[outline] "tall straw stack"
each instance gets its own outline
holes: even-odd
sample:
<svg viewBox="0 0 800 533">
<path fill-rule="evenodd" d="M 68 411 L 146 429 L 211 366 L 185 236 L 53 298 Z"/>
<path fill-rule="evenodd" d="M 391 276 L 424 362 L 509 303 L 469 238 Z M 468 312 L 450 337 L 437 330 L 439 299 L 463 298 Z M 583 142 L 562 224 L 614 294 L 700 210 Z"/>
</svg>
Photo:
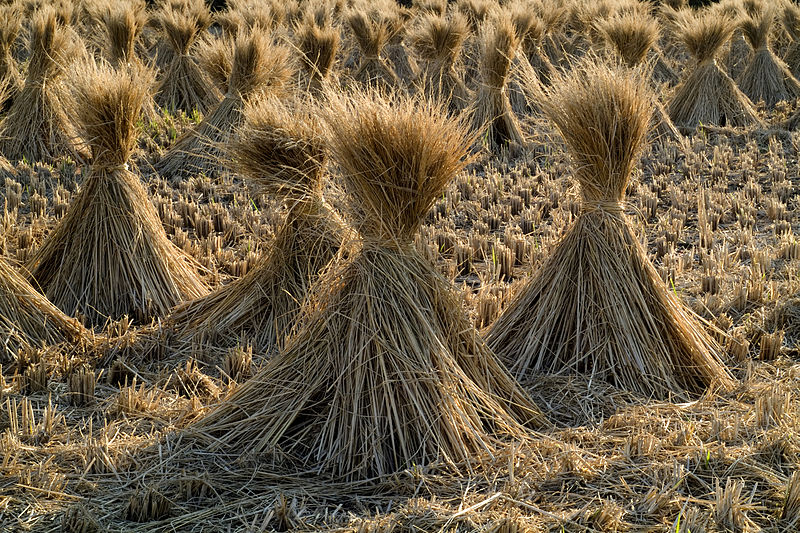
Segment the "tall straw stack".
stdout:
<svg viewBox="0 0 800 533">
<path fill-rule="evenodd" d="M 69 318 L 38 292 L 4 259 L 0 258 L 0 333 L 4 343 L 0 351 L 0 362 L 13 361 L 19 350 L 27 346 L 38 347 L 44 344 L 54 344 L 67 341 L 75 343 L 89 339 L 90 335 L 77 320 Z"/>
<path fill-rule="evenodd" d="M 24 85 L 15 98 L 7 114 L 0 125 L 0 152 L 10 160 L 51 161 L 64 154 L 81 160 L 85 155 L 64 109 L 65 99 L 59 84 L 71 54 L 75 49 L 65 28 L 57 22 L 55 10 L 44 8 L 36 12 L 32 21 L 30 44 L 30 57 Z"/>
<path fill-rule="evenodd" d="M 295 322 L 302 302 L 319 273 L 337 253 L 343 238 L 343 227 L 338 218 L 323 199 L 322 182 L 326 157 L 325 147 L 316 118 L 307 110 L 286 108 L 273 97 L 248 108 L 244 124 L 238 131 L 230 147 L 235 170 L 257 188 L 275 198 L 281 198 L 288 207 L 286 218 L 268 249 L 266 258 L 243 277 L 201 299 L 184 304 L 171 315 L 170 323 L 180 339 L 202 344 L 228 347 L 244 341 L 258 352 L 270 352 L 283 347 L 285 337 Z"/>
<path fill-rule="evenodd" d="M 539 81 L 544 85 L 549 85 L 551 79 L 554 74 L 554 69 L 543 47 L 544 39 L 547 29 L 545 21 L 539 16 L 535 12 L 527 2 L 519 2 L 512 7 L 511 16 L 518 36 L 520 40 L 521 51 L 536 74 Z"/>
<path fill-rule="evenodd" d="M 410 37 L 412 43 L 421 65 L 415 84 L 419 90 L 445 107 L 454 115 L 460 113 L 470 101 L 470 93 L 463 81 L 458 75 L 455 65 L 469 31 L 465 17 L 457 13 L 447 17 L 431 14 L 423 15 Z"/>
<path fill-rule="evenodd" d="M 323 20 L 321 25 L 313 18 L 307 17 L 301 25 L 295 31 L 296 46 L 300 52 L 301 65 L 305 78 L 305 89 L 313 95 L 318 96 L 322 94 L 323 87 L 329 79 L 339 50 L 340 40 L 339 31 Z"/>
<path fill-rule="evenodd" d="M 147 15 L 142 6 L 131 2 L 123 2 L 111 6 L 102 14 L 102 20 L 107 38 L 107 47 L 105 51 L 105 55 L 111 65 L 120 68 L 129 65 L 141 65 L 142 63 L 136 52 L 136 45 L 147 20 Z"/>
<path fill-rule="evenodd" d="M 265 368 L 194 426 L 211 441 L 211 448 L 262 453 L 279 447 L 306 468 L 354 481 L 390 475 L 400 470 L 437 461 L 456 464 L 496 448 L 499 438 L 525 438 L 521 421 L 534 424 L 544 421 L 515 382 L 506 373 L 471 326 L 453 289 L 416 250 L 413 239 L 429 208 L 463 164 L 471 142 L 463 126 L 436 107 L 396 96 L 393 102 L 373 93 L 333 101 L 327 116 L 329 142 L 349 197 L 350 217 L 362 238 L 347 249 L 347 256 L 325 272 L 316 285 L 296 331 L 283 351 L 268 361 Z"/>
<path fill-rule="evenodd" d="M 241 123 L 244 107 L 250 98 L 260 93 L 267 92 L 277 95 L 284 95 L 291 75 L 289 60 L 289 49 L 272 43 L 269 36 L 258 27 L 250 32 L 240 34 L 235 41 L 231 73 L 227 83 L 227 92 L 221 102 L 197 126 L 180 137 L 170 148 L 154 167 L 163 178 L 178 180 L 201 174 L 212 176 L 226 169 L 226 143 L 237 126 Z"/>
<path fill-rule="evenodd" d="M 0 83 L 5 89 L 2 101 L 0 101 L 0 109 L 8 110 L 12 102 L 23 86 L 23 79 L 12 53 L 21 29 L 22 15 L 15 6 L 5 6 L 0 9 Z"/>
<path fill-rule="evenodd" d="M 783 7 L 782 16 L 781 20 L 785 29 L 791 40 L 783 59 L 795 77 L 800 77 L 800 7 L 789 2 L 786 2 Z"/>
<path fill-rule="evenodd" d="M 707 10 L 699 14 L 684 16 L 676 22 L 680 25 L 676 29 L 677 36 L 693 57 L 693 64 L 688 75 L 677 87 L 667 107 L 668 114 L 676 126 L 691 129 L 701 124 L 735 127 L 755 125 L 764 126 L 754 109 L 751 102 L 741 91 L 727 73 L 723 71 L 717 63 L 716 58 L 724 44 L 729 40 L 734 28 L 733 21 L 713 11 Z"/>
<path fill-rule="evenodd" d="M 417 75 L 417 67 L 407 48 L 405 43 L 407 35 L 407 25 L 412 14 L 408 9 L 398 8 L 394 2 L 387 4 L 392 7 L 385 12 L 389 30 L 389 35 L 386 47 L 386 56 L 388 60 L 399 80 L 404 86 L 410 85 L 415 79 Z"/>
<path fill-rule="evenodd" d="M 138 177 L 129 170 L 127 163 L 137 143 L 138 122 L 143 103 L 151 87 L 151 74 L 140 70 L 117 71 L 108 67 L 85 66 L 75 74 L 76 109 L 71 110 L 91 148 L 93 157 L 91 169 L 65 215 L 28 263 L 27 268 L 36 283 L 53 303 L 69 315 L 81 314 L 91 326 L 102 326 L 108 318 L 117 319 L 126 314 L 137 322 L 145 322 L 156 316 L 162 316 L 178 302 L 206 294 L 206 287 L 197 276 L 195 264 L 168 240 L 157 213 Z"/>
<path fill-rule="evenodd" d="M 518 43 L 513 25 L 509 17 L 499 16 L 485 27 L 482 33 L 482 50 L 480 67 L 481 75 L 481 82 L 468 111 L 470 114 L 474 130 L 479 133 L 479 139 L 490 151 L 495 152 L 508 145 L 521 146 L 525 141 L 516 116 L 511 107 L 506 87 L 510 69 Z"/>
<path fill-rule="evenodd" d="M 462 59 L 465 84 L 470 88 L 477 87 L 480 82 L 480 67 L 482 44 L 481 28 L 490 21 L 490 15 L 495 12 L 497 4 L 490 0 L 459 0 L 456 4 L 456 11 L 466 17 L 469 25 L 470 31 L 465 43 Z"/>
<path fill-rule="evenodd" d="M 360 51 L 360 63 L 353 76 L 355 80 L 366 86 L 370 86 L 385 90 L 390 90 L 398 86 L 399 82 L 397 75 L 382 55 L 385 46 L 390 36 L 388 21 L 375 12 L 368 13 L 361 9 L 353 9 L 347 17 L 347 22 Z"/>
<path fill-rule="evenodd" d="M 701 322 L 661 280 L 623 211 L 623 198 L 629 179 L 643 148 L 652 114 L 653 97 L 644 80 L 629 70 L 586 62 L 571 74 L 560 77 L 548 92 L 542 107 L 562 136 L 571 156 L 574 172 L 582 193 L 581 214 L 531 280 L 525 285 L 488 332 L 487 342 L 510 365 L 512 372 L 521 377 L 537 373 L 557 373 L 582 374 L 607 381 L 621 388 L 660 398 L 701 392 L 711 385 L 731 386 L 733 381 L 720 358 L 720 348 L 705 331 Z"/>
<path fill-rule="evenodd" d="M 753 103 L 763 101 L 767 109 L 773 109 L 778 102 L 785 101 L 792 101 L 800 96 L 800 83 L 793 75 L 785 63 L 775 56 L 770 46 L 770 35 L 776 15 L 774 8 L 768 7 L 752 16 L 748 16 L 741 21 L 740 26 L 743 34 L 753 51 L 743 71 L 737 80 L 739 86 L 743 93 L 747 95 Z"/>
<path fill-rule="evenodd" d="M 161 30 L 162 37 L 167 45 L 161 50 L 168 50 L 166 61 L 160 79 L 156 96 L 156 103 L 172 112 L 179 110 L 190 112 L 196 110 L 206 115 L 220 100 L 220 93 L 198 64 L 197 60 L 192 54 L 193 46 L 201 33 L 207 29 L 211 22 L 210 16 L 206 9 L 177 10 L 166 7 L 156 14 L 155 19 Z"/>
</svg>

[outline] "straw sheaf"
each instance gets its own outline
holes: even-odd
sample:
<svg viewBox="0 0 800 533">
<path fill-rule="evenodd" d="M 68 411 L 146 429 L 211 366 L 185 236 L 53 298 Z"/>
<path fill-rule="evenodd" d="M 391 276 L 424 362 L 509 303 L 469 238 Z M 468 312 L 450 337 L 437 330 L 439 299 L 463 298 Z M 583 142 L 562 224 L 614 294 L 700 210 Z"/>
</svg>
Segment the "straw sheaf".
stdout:
<svg viewBox="0 0 800 533">
<path fill-rule="evenodd" d="M 70 51 L 74 48 L 69 35 L 57 20 L 54 9 L 42 9 L 34 15 L 31 31 L 31 52 L 27 74 L 27 79 L 31 81 L 35 80 L 39 82 L 46 80 L 52 80 L 63 73 Z"/>
<path fill-rule="evenodd" d="M 320 194 L 323 170 L 327 157 L 325 144 L 320 127 L 314 117 L 314 111 L 306 108 L 287 108 L 276 98 L 270 97 L 252 105 L 245 112 L 246 118 L 230 145 L 233 168 L 259 189 L 276 197 L 298 199 L 311 194 Z"/>
<path fill-rule="evenodd" d="M 708 11 L 697 15 L 686 17 L 679 21 L 680 25 L 676 30 L 677 37 L 685 46 L 698 63 L 702 63 L 713 60 L 723 45 L 729 41 L 735 28 L 735 22 L 727 17 Z"/>
<path fill-rule="evenodd" d="M 797 6 L 789 2 L 786 2 L 783 7 L 782 16 L 782 22 L 783 26 L 793 41 L 797 41 L 800 40 L 800 7 Z"/>
<path fill-rule="evenodd" d="M 385 19 L 381 19 L 371 16 L 367 13 L 359 10 L 355 10 L 350 12 L 347 17 L 347 22 L 356 40 L 363 55 L 369 58 L 379 57 L 390 36 L 388 23 Z"/>
<path fill-rule="evenodd" d="M 370 92 L 361 92 L 351 97 L 332 97 L 332 104 L 327 116 L 328 138 L 334 158 L 342 168 L 345 188 L 352 198 L 350 205 L 354 207 L 353 222 L 362 235 L 387 241 L 410 242 L 430 207 L 452 178 L 465 164 L 471 138 L 462 122 L 450 120 L 439 106 L 420 100 L 413 106 L 403 102 L 402 97 L 382 97 Z"/>
<path fill-rule="evenodd" d="M 256 28 L 247 35 L 241 35 L 235 40 L 231 72 L 228 84 L 228 91 L 236 91 L 245 99 L 258 90 L 264 90 L 274 94 L 282 94 L 288 84 L 292 74 L 289 48 L 273 44 L 268 34 Z"/>
<path fill-rule="evenodd" d="M 519 2 L 513 5 L 510 12 L 511 19 L 515 32 L 523 47 L 526 51 L 536 46 L 540 46 L 547 30 L 545 21 L 532 10 L 527 4 Z"/>
<path fill-rule="evenodd" d="M 769 43 L 769 38 L 776 15 L 774 8 L 766 8 L 757 13 L 756 15 L 744 17 L 740 22 L 740 27 L 745 38 L 755 52 L 767 47 Z"/>
<path fill-rule="evenodd" d="M 161 11 L 158 15 L 157 20 L 161 27 L 166 38 L 175 52 L 180 55 L 184 55 L 188 54 L 191 47 L 200 33 L 206 30 L 210 25 L 212 20 L 210 14 L 204 10 L 194 10 L 189 12 L 167 9 Z"/>
<path fill-rule="evenodd" d="M 457 11 L 465 15 L 469 24 L 472 33 L 477 34 L 482 24 L 484 24 L 495 10 L 496 4 L 488 0 L 459 0 L 456 6 Z"/>
<path fill-rule="evenodd" d="M 301 54 L 301 60 L 303 67 L 311 80 L 318 80 L 315 84 L 328 77 L 336 58 L 340 43 L 340 35 L 338 30 L 329 26 L 320 26 L 315 23 L 306 22 L 299 27 L 294 35 Z"/>
<path fill-rule="evenodd" d="M 449 17 L 438 16 L 433 14 L 427 14 L 422 17 L 417 26 L 410 36 L 411 41 L 418 56 L 424 60 L 432 62 L 440 62 L 446 66 L 451 66 L 460 52 L 469 31 L 467 20 L 463 15 L 455 14 Z"/>
<path fill-rule="evenodd" d="M 483 82 L 493 88 L 503 88 L 506 82 L 518 43 L 517 37 L 510 17 L 500 16 L 495 19 L 484 31 L 482 42 L 481 69 Z"/>
<path fill-rule="evenodd" d="M 228 82 L 232 69 L 234 42 L 233 38 L 223 36 L 216 39 L 205 39 L 198 44 L 196 55 L 199 64 L 208 76 L 223 93 L 227 93 L 228 89 Z"/>
<path fill-rule="evenodd" d="M 599 32 L 604 39 L 624 61 L 628 67 L 632 67 L 639 64 L 645 60 L 649 51 L 657 41 L 659 36 L 659 28 L 657 20 L 650 16 L 644 16 L 630 13 L 615 16 L 609 19 L 598 21 L 596 25 Z"/>
<path fill-rule="evenodd" d="M 12 53 L 21 30 L 22 20 L 22 14 L 19 9 L 13 6 L 6 6 L 0 9 L 0 78 L 7 86 L 8 92 L 2 100 L 13 99 L 22 86 L 23 79 L 16 61 Z"/>
<path fill-rule="evenodd" d="M 120 75 L 109 66 L 83 65 L 71 77 L 76 88 L 74 99 L 75 107 L 72 113 L 77 119 L 77 123 L 81 134 L 91 148 L 94 168 L 98 170 L 102 166 L 122 166 L 128 160 L 137 145 L 138 128 L 137 124 L 144 104 L 149 96 L 153 83 L 154 73 L 144 67 L 131 66 L 123 70 L 126 75 Z"/>
<path fill-rule="evenodd" d="M 147 21 L 147 15 L 145 11 L 135 9 L 131 4 L 124 4 L 115 8 L 111 8 L 104 14 L 103 19 L 109 42 L 109 59 L 114 66 L 135 61 L 135 48 L 137 40 Z"/>
</svg>

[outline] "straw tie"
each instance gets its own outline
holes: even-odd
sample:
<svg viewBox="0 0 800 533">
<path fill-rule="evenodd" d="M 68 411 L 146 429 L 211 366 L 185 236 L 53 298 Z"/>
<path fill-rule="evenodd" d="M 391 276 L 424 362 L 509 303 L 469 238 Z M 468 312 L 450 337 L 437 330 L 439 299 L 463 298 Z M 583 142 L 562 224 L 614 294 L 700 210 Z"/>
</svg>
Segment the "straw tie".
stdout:
<svg viewBox="0 0 800 533">
<path fill-rule="evenodd" d="M 623 214 L 624 208 L 623 202 L 614 200 L 587 200 L 585 198 L 582 204 L 581 214 L 584 214 L 596 211 L 602 211 L 615 216 L 620 216 Z"/>
</svg>

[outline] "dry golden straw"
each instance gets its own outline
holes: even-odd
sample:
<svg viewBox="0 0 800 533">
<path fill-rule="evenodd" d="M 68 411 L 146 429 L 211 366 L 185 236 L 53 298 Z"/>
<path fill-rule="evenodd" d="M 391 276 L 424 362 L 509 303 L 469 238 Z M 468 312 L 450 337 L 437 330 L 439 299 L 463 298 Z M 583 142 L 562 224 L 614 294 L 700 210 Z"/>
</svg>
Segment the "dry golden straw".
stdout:
<svg viewBox="0 0 800 533">
<path fill-rule="evenodd" d="M 393 69 L 382 55 L 385 46 L 390 36 L 390 30 L 388 21 L 375 12 L 366 13 L 362 10 L 352 10 L 347 17 L 347 22 L 360 51 L 361 56 L 359 65 L 352 78 L 365 85 L 388 90 L 395 88 L 399 82 L 398 78 Z"/>
<path fill-rule="evenodd" d="M 140 112 L 151 86 L 151 75 L 143 70 L 116 71 L 108 67 L 85 66 L 75 73 L 76 106 L 71 112 L 75 116 L 91 148 L 93 157 L 92 167 L 67 212 L 27 265 L 32 277 L 51 301 L 69 315 L 81 314 L 91 326 L 102 326 L 108 318 L 117 319 L 126 315 L 138 322 L 148 321 L 155 316 L 162 316 L 178 302 L 205 294 L 206 288 L 197 275 L 195 264 L 168 240 L 157 213 L 137 175 L 129 170 L 127 163 L 136 145 Z"/>
<path fill-rule="evenodd" d="M 295 322 L 302 302 L 319 273 L 336 254 L 343 239 L 343 225 L 322 197 L 322 180 L 326 156 L 324 143 L 316 118 L 307 110 L 286 108 L 273 97 L 247 109 L 244 123 L 231 144 L 230 150 L 234 168 L 257 188 L 283 200 L 289 209 L 285 221 L 277 232 L 264 260 L 242 278 L 200 299 L 184 304 L 171 315 L 170 322 L 180 338 L 224 347 L 246 342 L 259 352 L 268 352 L 283 346 L 284 338 Z"/>
<path fill-rule="evenodd" d="M 201 123 L 178 139 L 154 167 L 162 177 L 174 180 L 188 178 L 200 174 L 215 175 L 225 169 L 226 151 L 225 146 L 231 134 L 241 122 L 244 107 L 247 101 L 255 95 L 266 92 L 276 95 L 284 95 L 291 73 L 289 62 L 289 51 L 284 47 L 272 44 L 269 35 L 257 28 L 246 34 L 240 34 L 234 44 L 231 74 L 227 82 L 227 92 L 224 98 Z"/>
<path fill-rule="evenodd" d="M 12 53 L 21 29 L 22 15 L 15 6 L 6 6 L 0 9 L 0 82 L 5 88 L 3 98 L 0 102 L 0 107 L 7 111 L 16 96 L 23 87 L 23 79 Z"/>
<path fill-rule="evenodd" d="M 339 30 L 329 25 L 318 25 L 313 18 L 308 17 L 295 33 L 295 40 L 301 56 L 301 64 L 305 77 L 306 83 L 305 87 L 313 95 L 321 94 L 323 85 L 331 74 L 340 43 Z"/>
<path fill-rule="evenodd" d="M 787 65 L 792 73 L 795 77 L 800 76 L 800 7 L 789 2 L 785 2 L 783 7 L 782 16 L 782 22 L 785 29 L 791 40 L 784 57 L 784 61 Z"/>
<path fill-rule="evenodd" d="M 60 156 L 67 155 L 80 159 L 84 155 L 64 108 L 65 101 L 58 82 L 63 75 L 65 66 L 75 48 L 63 26 L 57 22 L 55 11 L 50 8 L 43 8 L 35 14 L 32 22 L 30 42 L 30 57 L 25 82 L 0 125 L 0 152 L 10 160 L 20 160 L 24 158 L 32 162 L 51 161 Z"/>
<path fill-rule="evenodd" d="M 562 372 L 587 375 L 648 396 L 667 397 L 672 394 L 700 393 L 712 384 L 731 386 L 733 381 L 720 359 L 720 347 L 704 330 L 701 322 L 661 280 L 623 212 L 623 196 L 632 171 L 643 148 L 652 114 L 653 97 L 643 79 L 629 70 L 585 62 L 570 74 L 562 76 L 550 89 L 542 106 L 566 142 L 583 198 L 581 214 L 551 254 L 488 332 L 488 344 L 509 363 L 516 376 Z"/>
<path fill-rule="evenodd" d="M 469 461 L 474 454 L 495 450 L 500 438 L 524 439 L 525 430 L 520 423 L 543 423 L 541 416 L 495 358 L 469 323 L 452 288 L 416 250 L 412 240 L 429 208 L 464 164 L 471 141 L 461 123 L 448 119 L 441 109 L 400 96 L 390 101 L 376 94 L 360 93 L 351 97 L 334 97 L 327 114 L 328 140 L 349 198 L 350 216 L 362 238 L 347 250 L 347 256 L 322 275 L 286 348 L 267 362 L 267 366 L 195 425 L 217 450 L 261 453 L 278 448 L 294 457 L 300 465 L 337 477 L 360 480 L 390 475 L 399 470 L 436 461 L 451 462 Z"/>
<path fill-rule="evenodd" d="M 746 95 L 742 93 L 728 74 L 721 69 L 716 60 L 722 46 L 729 41 L 734 28 L 734 22 L 714 11 L 706 11 L 697 15 L 684 16 L 675 32 L 693 57 L 694 64 L 690 69 L 689 73 L 677 87 L 667 107 L 668 114 L 677 127 L 694 128 L 700 124 L 737 127 L 763 124 Z"/>
</svg>

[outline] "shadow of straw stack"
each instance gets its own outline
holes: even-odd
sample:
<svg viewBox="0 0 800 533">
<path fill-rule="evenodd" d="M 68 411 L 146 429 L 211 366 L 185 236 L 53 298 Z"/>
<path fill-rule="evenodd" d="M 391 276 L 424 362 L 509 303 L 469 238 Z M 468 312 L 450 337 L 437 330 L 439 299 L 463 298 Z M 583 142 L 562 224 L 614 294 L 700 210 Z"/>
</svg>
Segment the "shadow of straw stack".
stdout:
<svg viewBox="0 0 800 533">
<path fill-rule="evenodd" d="M 290 54 L 288 48 L 271 43 L 270 35 L 258 27 L 247 33 L 240 33 L 233 44 L 231 71 L 226 83 L 227 93 L 220 103 L 194 128 L 183 135 L 168 150 L 155 166 L 155 170 L 164 178 L 174 180 L 186 179 L 201 174 L 214 176 L 226 168 L 226 145 L 232 133 L 241 122 L 245 105 L 254 95 L 285 95 L 288 91 L 288 84 L 291 77 Z"/>
<path fill-rule="evenodd" d="M 126 314 L 141 323 L 166 314 L 176 303 L 204 295 L 208 290 L 197 274 L 199 266 L 169 241 L 156 211 L 140 178 L 130 170 L 127 163 L 137 143 L 138 122 L 143 102 L 149 93 L 153 77 L 149 71 L 136 69 L 117 71 L 108 66 L 88 63 L 78 67 L 74 73 L 74 109 L 70 110 L 92 151 L 93 159 L 90 171 L 64 217 L 26 265 L 31 276 L 53 303 L 69 315 L 82 314 L 91 326 L 102 326 L 108 318 L 118 319 Z"/>
<path fill-rule="evenodd" d="M 282 198 L 288 209 L 285 220 L 277 231 L 264 259 L 244 276 L 205 297 L 179 306 L 169 318 L 169 327 L 174 328 L 179 339 L 227 347 L 234 346 L 245 337 L 257 352 L 271 352 L 283 346 L 284 338 L 296 321 L 301 304 L 319 273 L 337 253 L 344 237 L 343 223 L 323 199 L 322 188 L 327 156 L 322 133 L 310 108 L 288 109 L 273 96 L 250 106 L 245 113 L 245 122 L 229 145 L 233 168 L 255 188 L 275 198 Z"/>
<path fill-rule="evenodd" d="M 328 95 L 332 102 L 325 112 L 328 142 L 348 196 L 349 218 L 361 237 L 349 243 L 345 257 L 333 263 L 316 283 L 296 329 L 282 352 L 270 359 L 262 370 L 193 427 L 215 449 L 260 453 L 279 448 L 295 457 L 299 465 L 339 478 L 361 480 L 390 475 L 409 467 L 440 461 L 451 464 L 466 462 L 476 454 L 495 450 L 503 439 L 525 439 L 525 424 L 536 426 L 547 423 L 522 390 L 502 367 L 471 325 L 452 286 L 416 250 L 413 239 L 431 205 L 464 164 L 472 140 L 462 123 L 448 119 L 442 108 L 403 96 L 386 97 L 363 91 L 351 96 Z"/>
<path fill-rule="evenodd" d="M 488 331 L 487 342 L 509 365 L 517 377 L 538 373 L 560 373 L 581 374 L 603 379 L 620 388 L 659 398 L 701 393 L 709 386 L 733 387 L 734 381 L 721 360 L 721 347 L 705 332 L 703 323 L 659 277 L 623 211 L 623 197 L 630 175 L 644 146 L 651 116 L 653 96 L 641 76 L 624 67 L 610 67 L 598 62 L 585 61 L 553 83 L 541 105 L 559 131 L 572 158 L 572 165 L 582 193 L 582 212 L 550 256 Z"/>
<path fill-rule="evenodd" d="M 65 110 L 65 95 L 61 91 L 59 81 L 64 75 L 65 68 L 77 47 L 66 28 L 57 21 L 55 9 L 45 7 L 35 13 L 32 21 L 30 41 L 30 58 L 24 85 L 15 97 L 9 111 L 0 124 L 0 152 L 11 161 L 25 159 L 34 162 L 48 162 L 59 156 L 68 155 L 80 159 L 85 156 Z"/>
</svg>

